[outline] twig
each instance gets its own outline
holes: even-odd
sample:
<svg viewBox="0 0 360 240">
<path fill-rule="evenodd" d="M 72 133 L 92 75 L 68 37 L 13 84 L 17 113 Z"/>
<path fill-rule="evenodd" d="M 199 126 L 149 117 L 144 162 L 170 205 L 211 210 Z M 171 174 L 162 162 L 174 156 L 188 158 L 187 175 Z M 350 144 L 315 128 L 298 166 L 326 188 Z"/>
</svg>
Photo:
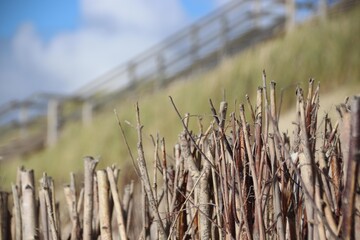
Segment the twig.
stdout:
<svg viewBox="0 0 360 240">
<path fill-rule="evenodd" d="M 127 147 L 128 152 L 131 158 L 134 169 L 138 177 L 140 176 L 138 167 L 136 165 L 135 160 L 132 153 L 131 149 L 128 142 L 122 125 L 118 115 L 116 109 L 114 109 L 114 113 L 116 117 L 117 121 L 121 131 L 123 139 Z"/>
<path fill-rule="evenodd" d="M 15 240 L 21 240 L 22 238 L 22 223 L 21 214 L 20 201 L 18 191 L 18 186 L 13 184 L 12 185 L 12 192 L 14 204 L 14 213 L 13 217 L 15 218 Z"/>
<path fill-rule="evenodd" d="M 347 174 L 347 178 L 343 195 L 342 211 L 343 215 L 342 230 L 342 237 L 345 239 L 351 239 L 355 237 L 355 224 L 354 215 L 355 197 L 356 193 L 355 188 L 357 180 L 359 177 L 360 153 L 360 97 L 355 97 L 352 103 L 351 108 L 351 124 L 350 149 L 349 158 L 343 161 L 346 161 L 348 166 L 346 176 Z"/>
<path fill-rule="evenodd" d="M 193 142 L 195 147 L 204 158 L 205 160 L 209 162 L 212 167 L 213 168 L 214 168 L 216 173 L 218 174 L 218 173 L 215 167 L 207 157 L 196 143 L 196 141 L 195 141 L 187 127 L 187 126 L 183 121 L 181 115 L 176 106 L 171 96 L 169 96 L 171 102 L 175 110 L 183 125 L 186 132 L 190 138 L 192 142 Z"/>
<path fill-rule="evenodd" d="M 94 182 L 94 176 L 93 178 L 95 168 L 98 162 L 98 160 L 93 158 L 89 156 L 84 158 L 85 167 L 84 174 L 84 179 L 85 183 L 84 190 L 84 208 L 83 239 L 86 240 L 92 240 L 93 238 L 92 230 L 93 212 L 93 204 L 94 200 L 93 196 L 94 186 L 93 188 Z"/>
<path fill-rule="evenodd" d="M 158 210 L 156 201 L 155 200 L 151 187 L 149 176 L 147 170 L 142 142 L 142 127 L 140 120 L 140 113 L 138 104 L 137 102 L 136 107 L 137 124 L 138 142 L 137 146 L 138 154 L 138 161 L 140 176 L 144 186 L 149 203 L 158 226 L 159 234 L 160 239 L 165 239 L 167 238 L 167 234 L 165 231 L 165 229 Z"/>
<path fill-rule="evenodd" d="M 240 116 L 245 139 L 246 149 L 248 155 L 250 168 L 252 176 L 255 195 L 256 206 L 256 210 L 259 222 L 259 225 L 260 239 L 265 239 L 265 231 L 262 213 L 261 208 L 261 200 L 260 191 L 256 177 L 256 172 L 254 164 L 254 160 L 251 148 L 247 131 L 246 126 L 246 122 L 244 112 L 244 107 L 242 104 L 240 107 Z"/>
<path fill-rule="evenodd" d="M 52 202 L 50 196 L 50 184 L 51 180 L 44 172 L 42 180 L 42 188 L 43 194 L 45 197 L 46 210 L 47 214 L 47 220 L 48 218 L 50 228 L 51 236 L 52 239 L 55 240 L 59 239 L 58 234 L 59 234 L 59 230 L 57 227 L 55 219 L 56 218 L 55 213 L 56 210 L 53 207 Z"/>
<path fill-rule="evenodd" d="M 121 240 L 126 240 L 127 238 L 123 213 L 123 208 L 121 205 L 120 197 L 119 196 L 118 191 L 115 180 L 114 174 L 112 169 L 108 167 L 106 170 L 110 185 L 111 191 L 111 193 L 113 197 L 116 214 L 117 224 L 118 224 L 119 234 L 121 238 Z"/>
<path fill-rule="evenodd" d="M 107 240 L 111 240 L 112 239 L 111 228 L 109 198 L 109 183 L 106 171 L 104 170 L 99 170 L 96 172 L 98 183 L 99 205 L 99 213 L 100 227 L 101 239 Z M 113 182 L 114 184 L 115 180 L 113 177 Z"/>
<path fill-rule="evenodd" d="M 9 239 L 11 238 L 10 227 L 11 227 L 10 220 L 10 215 L 8 209 L 8 197 L 9 193 L 7 192 L 0 191 L 0 239 Z"/>
<path fill-rule="evenodd" d="M 70 219 L 72 223 L 71 238 L 71 240 L 73 240 L 81 238 L 80 229 L 79 218 L 78 213 L 76 207 L 77 200 L 75 182 L 75 177 L 73 173 L 71 173 L 71 181 L 70 185 L 64 187 L 64 193 L 66 201 L 68 206 Z"/>
<path fill-rule="evenodd" d="M 165 146 L 165 141 L 164 137 L 161 141 L 162 162 L 163 177 L 165 198 L 165 204 L 167 213 L 170 213 L 169 192 L 168 186 L 167 167 L 166 151 Z M 167 225 L 169 225 L 169 218 L 166 218 Z"/>
<path fill-rule="evenodd" d="M 37 217 L 36 212 L 35 195 L 34 172 L 33 170 L 21 170 L 21 177 L 22 199 L 22 215 L 23 239 L 36 239 L 37 233 L 36 231 L 37 227 L 36 225 L 37 221 L 36 222 Z"/>
</svg>

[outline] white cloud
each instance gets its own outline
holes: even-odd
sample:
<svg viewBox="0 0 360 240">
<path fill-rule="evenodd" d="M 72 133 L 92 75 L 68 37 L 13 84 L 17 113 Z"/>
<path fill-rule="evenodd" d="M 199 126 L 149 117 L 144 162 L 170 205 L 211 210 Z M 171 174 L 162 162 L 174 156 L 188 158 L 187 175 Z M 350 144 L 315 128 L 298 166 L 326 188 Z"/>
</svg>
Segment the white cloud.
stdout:
<svg viewBox="0 0 360 240">
<path fill-rule="evenodd" d="M 231 1 L 232 0 L 213 0 L 215 6 L 220 6 L 225 4 Z"/>
<path fill-rule="evenodd" d="M 14 87 L 18 89 L 19 94 L 30 94 L 35 91 L 44 90 L 72 91 L 76 89 L 109 70 L 115 67 L 154 44 L 165 37 L 187 24 L 187 18 L 178 0 L 151 0 L 134 0 L 130 1 L 120 0 L 81 0 L 82 27 L 75 31 L 59 33 L 48 42 L 44 42 L 31 24 L 27 23 L 21 26 L 12 41 L 9 55 L 0 57 L 12 59 L 8 63 L 0 65 L 0 74 L 1 94 L 9 94 L 14 91 Z M 10 77 L 13 84 L 6 84 Z"/>
</svg>

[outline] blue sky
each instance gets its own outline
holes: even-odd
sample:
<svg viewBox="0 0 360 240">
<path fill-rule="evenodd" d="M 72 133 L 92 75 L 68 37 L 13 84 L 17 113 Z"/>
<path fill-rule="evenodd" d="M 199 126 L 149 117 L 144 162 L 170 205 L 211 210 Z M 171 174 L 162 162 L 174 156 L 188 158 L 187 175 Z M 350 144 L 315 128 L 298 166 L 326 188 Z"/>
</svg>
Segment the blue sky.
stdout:
<svg viewBox="0 0 360 240">
<path fill-rule="evenodd" d="M 59 31 L 70 30 L 76 30 L 80 23 L 79 6 L 78 2 L 72 0 L 50 1 L 37 0 L 25 1 L 14 0 L 10 1 L 6 0 L 0 0 L 0 22 L 2 23 L 0 26 L 0 38 L 5 39 L 10 39 L 15 34 L 17 29 L 25 22 L 32 22 L 43 38 L 47 39 L 54 35 Z"/>
<path fill-rule="evenodd" d="M 155 44 L 164 38 L 207 14 L 227 0 L 133 0 L 129 1 L 121 0 L 63 0 L 59 1 L 39 0 L 0 0 L 0 104 L 7 100 L 24 98 L 37 91 L 64 92 L 71 92 L 109 70 L 119 65 L 135 55 Z"/>
<path fill-rule="evenodd" d="M 53 1 L 37 0 L 25 1 L 21 0 L 0 0 L 0 22 L 2 23 L 0 26 L 0 38 L 3 40 L 8 40 L 15 34 L 17 29 L 25 22 L 31 22 L 44 40 L 48 40 L 60 31 L 74 31 L 80 27 L 81 27 L 80 6 L 78 1 L 70 0 Z M 205 0 L 181 0 L 181 4 L 188 16 L 190 21 L 193 21 L 205 15 L 213 10 L 218 4 L 216 2 Z"/>
</svg>

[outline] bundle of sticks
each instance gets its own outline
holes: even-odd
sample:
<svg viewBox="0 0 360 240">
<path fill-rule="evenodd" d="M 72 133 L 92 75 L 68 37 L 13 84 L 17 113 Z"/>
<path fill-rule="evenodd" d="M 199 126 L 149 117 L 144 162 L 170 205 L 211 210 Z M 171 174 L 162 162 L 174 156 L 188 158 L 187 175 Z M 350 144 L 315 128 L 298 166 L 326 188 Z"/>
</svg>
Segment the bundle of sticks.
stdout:
<svg viewBox="0 0 360 240">
<path fill-rule="evenodd" d="M 70 222 L 61 226 L 59 205 L 56 200 L 53 179 L 44 174 L 40 182 L 39 192 L 35 192 L 34 171 L 19 168 L 17 183 L 12 185 L 12 205 L 9 200 L 9 192 L 0 192 L 0 239 L 99 239 L 245 239 L 355 239 L 355 232 L 360 232 L 360 178 L 359 174 L 360 156 L 360 96 L 348 99 L 338 107 L 340 119 L 334 123 L 326 116 L 319 122 L 319 86 L 315 87 L 312 78 L 308 84 L 307 94 L 299 86 L 296 90 L 296 112 L 292 137 L 279 130 L 280 109 L 276 100 L 276 82 L 267 83 L 264 71 L 262 86 L 257 89 L 255 106 L 246 95 L 246 105 L 241 104 L 229 114 L 227 101 L 221 101 L 218 112 L 210 99 L 209 107 L 212 114 L 209 126 L 205 128 L 202 119 L 197 117 L 199 129 L 196 134 L 189 126 L 193 116 L 180 113 L 172 97 L 170 100 L 183 127 L 171 155 L 166 150 L 165 139 L 153 138 L 154 150 L 152 168 L 148 167 L 149 163 L 144 152 L 140 109 L 136 103 L 136 127 L 138 136 L 137 159 L 132 157 L 135 169 L 141 181 L 141 193 L 134 196 L 134 182 L 127 186 L 121 199 L 118 188 L 119 170 L 114 166 L 101 170 L 95 170 L 98 160 L 91 157 L 84 157 L 84 178 L 81 184 L 75 182 L 75 175 L 71 174 L 71 183 L 63 188 Z M 141 217 L 134 215 L 134 201 L 137 209 L 141 209 Z"/>
<path fill-rule="evenodd" d="M 173 166 L 169 167 L 163 139 L 161 158 L 158 153 L 159 140 L 155 141 L 154 181 L 150 181 L 142 144 L 142 126 L 140 120 L 140 111 L 137 105 L 138 157 L 138 170 L 146 197 L 143 207 L 144 212 L 142 239 L 277 239 L 354 239 L 356 230 L 360 230 L 359 160 L 360 138 L 360 97 L 354 97 L 338 107 L 340 119 L 333 125 L 327 116 L 318 124 L 319 96 L 319 86 L 314 87 L 314 80 L 310 79 L 306 95 L 300 87 L 296 88 L 296 106 L 295 127 L 292 138 L 279 130 L 279 107 L 276 100 L 276 84 L 272 81 L 268 87 L 264 71 L 262 87 L 258 87 L 255 106 L 246 95 L 246 103 L 250 112 L 245 115 L 245 106 L 241 104 L 235 111 L 228 114 L 228 103 L 222 100 L 218 112 L 210 99 L 210 108 L 214 119 L 206 131 L 200 120 L 198 134 L 189 129 L 190 114 L 181 115 L 172 98 L 170 100 L 183 125 L 183 129 L 174 148 Z M 157 176 L 158 172 L 162 175 L 160 191 Z M 151 223 L 156 226 L 155 232 L 150 230 Z"/>
</svg>

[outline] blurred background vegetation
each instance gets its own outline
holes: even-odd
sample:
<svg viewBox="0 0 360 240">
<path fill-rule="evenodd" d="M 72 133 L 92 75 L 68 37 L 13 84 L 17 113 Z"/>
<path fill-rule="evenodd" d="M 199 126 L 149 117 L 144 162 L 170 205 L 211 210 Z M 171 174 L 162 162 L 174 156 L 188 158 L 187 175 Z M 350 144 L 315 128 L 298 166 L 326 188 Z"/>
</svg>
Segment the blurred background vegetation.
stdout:
<svg viewBox="0 0 360 240">
<path fill-rule="evenodd" d="M 296 84 L 306 87 L 306 83 L 311 76 L 321 84 L 321 95 L 320 102 L 323 112 L 327 112 L 342 101 L 345 96 L 359 93 L 360 87 L 360 8 L 357 7 L 343 15 L 333 17 L 325 22 L 314 20 L 296 28 L 291 32 L 262 43 L 222 62 L 219 66 L 209 72 L 187 79 L 177 81 L 164 88 L 154 91 L 142 86 L 111 102 L 96 115 L 91 125 L 85 127 L 79 122 L 70 123 L 63 129 L 59 141 L 55 146 L 36 153 L 7 161 L 0 161 L 0 183 L 1 189 L 10 190 L 10 182 L 15 181 L 16 170 L 20 165 L 35 169 L 37 179 L 44 171 L 54 178 L 57 184 L 68 182 L 69 172 L 81 173 L 83 168 L 83 157 L 87 155 L 100 156 L 99 168 L 112 164 L 117 164 L 121 170 L 121 176 L 127 178 L 135 178 L 129 154 L 122 138 L 114 112 L 115 108 L 124 127 L 126 136 L 134 153 L 136 148 L 136 131 L 132 125 L 135 125 L 135 102 L 139 102 L 142 122 L 144 126 L 144 143 L 148 161 L 153 161 L 153 146 L 150 136 L 158 133 L 166 139 L 168 154 L 172 155 L 172 147 L 176 143 L 178 134 L 181 130 L 181 124 L 167 96 L 172 96 L 179 110 L 184 114 L 188 111 L 192 116 L 191 122 L 193 129 L 197 130 L 197 118 L 201 117 L 206 123 L 212 119 L 208 101 L 210 97 L 216 106 L 224 96 L 229 103 L 229 111 L 235 111 L 240 102 L 245 102 L 245 93 L 249 94 L 253 102 L 257 87 L 262 84 L 261 77 L 263 68 L 267 71 L 268 81 L 273 80 L 277 82 L 277 87 L 283 90 L 282 114 L 288 112 L 294 103 Z M 290 126 L 291 118 L 281 123 L 281 128 L 285 129 Z"/>
</svg>

